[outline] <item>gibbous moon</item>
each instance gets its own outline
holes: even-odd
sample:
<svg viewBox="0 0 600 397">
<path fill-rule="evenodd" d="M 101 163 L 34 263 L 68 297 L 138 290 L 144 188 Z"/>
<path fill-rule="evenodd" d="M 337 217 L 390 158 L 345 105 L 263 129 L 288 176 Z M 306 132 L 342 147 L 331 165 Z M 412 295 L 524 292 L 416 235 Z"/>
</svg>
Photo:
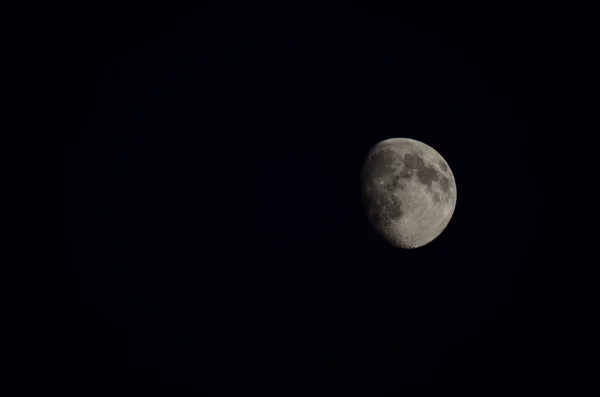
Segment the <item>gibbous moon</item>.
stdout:
<svg viewBox="0 0 600 397">
<path fill-rule="evenodd" d="M 421 142 L 406 138 L 392 138 L 377 143 L 368 153 L 361 173 L 361 189 L 365 208 L 369 221 L 379 234 L 395 247 L 408 249 L 422 247 L 437 238 L 448 225 L 455 209 L 457 197 L 456 185 L 453 173 L 444 158 L 433 148 Z"/>
</svg>

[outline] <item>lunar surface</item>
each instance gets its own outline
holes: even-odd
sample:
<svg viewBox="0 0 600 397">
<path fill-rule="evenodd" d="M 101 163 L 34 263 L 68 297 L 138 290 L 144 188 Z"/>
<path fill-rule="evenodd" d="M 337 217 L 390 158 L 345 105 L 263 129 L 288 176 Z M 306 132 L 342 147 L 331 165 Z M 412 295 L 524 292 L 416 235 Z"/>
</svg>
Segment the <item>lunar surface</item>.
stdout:
<svg viewBox="0 0 600 397">
<path fill-rule="evenodd" d="M 361 175 L 361 188 L 363 200 L 369 221 L 379 234 L 395 247 L 408 249 L 422 247 L 437 238 L 448 225 L 455 209 L 457 197 L 455 178 L 448 164 L 438 152 L 424 143 L 409 138 L 391 138 L 378 143 L 368 152 Z"/>
</svg>

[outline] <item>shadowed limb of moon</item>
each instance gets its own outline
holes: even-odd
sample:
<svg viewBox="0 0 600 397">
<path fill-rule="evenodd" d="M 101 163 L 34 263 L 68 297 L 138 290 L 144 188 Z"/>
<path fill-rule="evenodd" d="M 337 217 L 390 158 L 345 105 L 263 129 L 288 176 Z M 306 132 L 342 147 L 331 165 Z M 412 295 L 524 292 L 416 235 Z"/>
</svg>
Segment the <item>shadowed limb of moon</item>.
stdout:
<svg viewBox="0 0 600 397">
<path fill-rule="evenodd" d="M 453 214 L 456 204 L 456 185 L 453 173 L 447 163 L 437 151 L 422 142 L 407 138 L 391 138 L 378 143 L 368 152 L 361 175 L 361 188 L 363 200 L 369 221 L 379 234 L 394 246 L 401 248 L 416 248 L 426 245 L 438 237 L 447 226 Z"/>
</svg>

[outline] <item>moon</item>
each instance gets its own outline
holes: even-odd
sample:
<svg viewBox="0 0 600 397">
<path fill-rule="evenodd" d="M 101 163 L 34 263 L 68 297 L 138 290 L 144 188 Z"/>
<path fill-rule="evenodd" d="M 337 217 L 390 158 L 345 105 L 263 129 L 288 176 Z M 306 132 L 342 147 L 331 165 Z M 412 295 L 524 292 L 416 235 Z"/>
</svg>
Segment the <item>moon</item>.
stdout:
<svg viewBox="0 0 600 397">
<path fill-rule="evenodd" d="M 436 150 L 422 142 L 407 138 L 391 138 L 378 143 L 371 148 L 366 157 L 360 177 L 363 202 L 370 223 L 378 233 L 392 245 L 398 248 L 409 249 L 422 247 L 437 238 L 449 224 L 456 206 L 457 195 L 455 178 L 448 164 Z"/>
</svg>

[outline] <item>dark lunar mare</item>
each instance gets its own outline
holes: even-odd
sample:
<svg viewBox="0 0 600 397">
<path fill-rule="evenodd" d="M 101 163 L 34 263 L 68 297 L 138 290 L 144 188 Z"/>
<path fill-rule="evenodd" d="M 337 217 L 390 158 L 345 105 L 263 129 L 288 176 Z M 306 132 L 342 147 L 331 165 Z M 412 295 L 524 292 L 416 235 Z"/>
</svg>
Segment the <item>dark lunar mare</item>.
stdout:
<svg viewBox="0 0 600 397">
<path fill-rule="evenodd" d="M 439 164 L 440 168 L 445 172 L 448 171 L 448 167 L 446 163 L 444 162 L 446 161 L 440 160 L 438 164 Z"/>
<path fill-rule="evenodd" d="M 423 184 L 429 187 L 431 187 L 433 181 L 439 181 L 442 176 L 434 167 L 427 166 L 424 161 L 419 155 L 411 153 L 406 153 L 403 158 L 404 163 L 405 167 L 407 167 L 416 171 L 418 180 Z"/>
<path fill-rule="evenodd" d="M 370 222 L 379 227 L 386 227 L 390 225 L 392 221 L 398 220 L 402 217 L 403 213 L 402 214 L 400 203 L 397 198 L 388 194 L 380 192 L 376 192 L 376 193 L 367 198 L 367 204 Z"/>
<path fill-rule="evenodd" d="M 450 181 L 447 177 L 443 176 L 441 177 L 440 183 L 441 187 L 444 192 L 448 192 L 448 191 L 450 187 Z"/>
<path fill-rule="evenodd" d="M 391 149 L 387 149 L 383 148 L 373 154 L 367 163 L 365 169 L 363 176 L 363 181 L 365 188 L 363 191 L 365 203 L 367 207 L 370 219 L 373 224 L 379 226 L 388 226 L 392 220 L 396 220 L 402 217 L 401 204 L 393 192 L 401 187 L 401 182 L 399 177 L 392 177 L 382 186 L 375 183 L 376 178 L 391 176 L 397 167 L 400 157 Z"/>
<path fill-rule="evenodd" d="M 368 161 L 366 165 L 365 176 L 368 180 L 373 180 L 374 178 L 390 174 L 395 170 L 396 165 L 400 159 L 398 155 L 391 150 L 393 149 L 386 149 L 384 148 L 374 153 Z"/>
</svg>

